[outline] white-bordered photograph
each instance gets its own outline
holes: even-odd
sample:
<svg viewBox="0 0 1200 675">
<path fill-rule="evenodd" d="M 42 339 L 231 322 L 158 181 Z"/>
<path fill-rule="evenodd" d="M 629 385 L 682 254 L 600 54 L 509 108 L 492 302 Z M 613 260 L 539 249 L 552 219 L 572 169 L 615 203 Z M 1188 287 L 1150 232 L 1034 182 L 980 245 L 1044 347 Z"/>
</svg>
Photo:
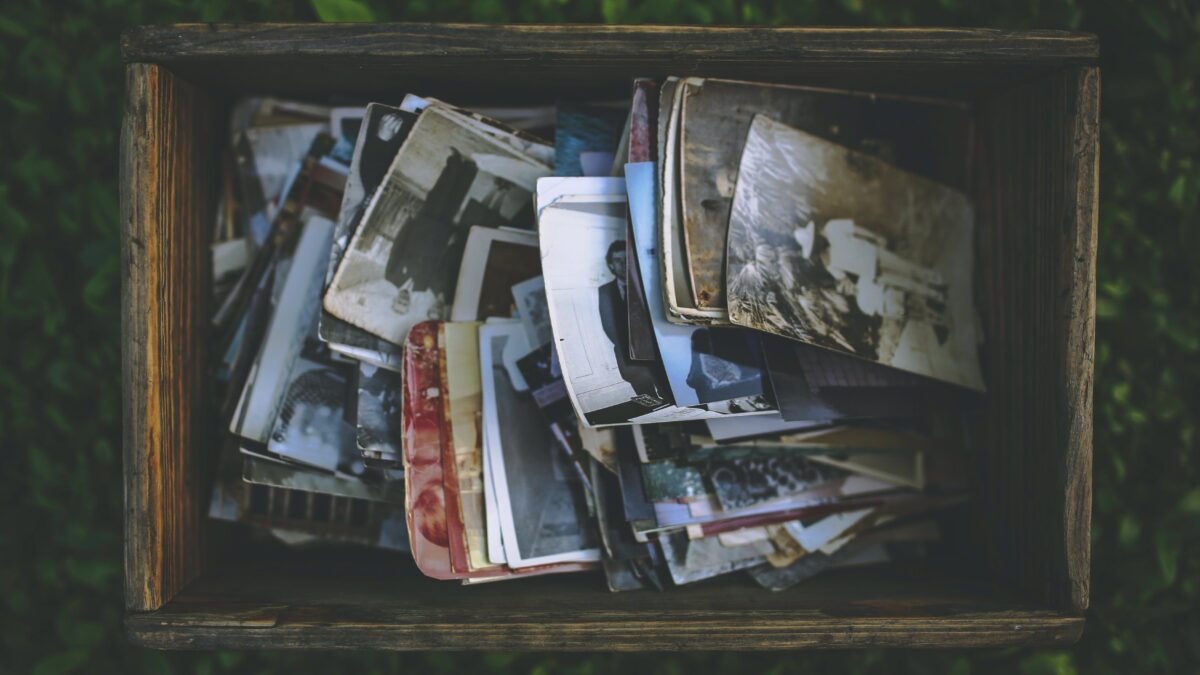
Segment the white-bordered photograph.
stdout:
<svg viewBox="0 0 1200 675">
<path fill-rule="evenodd" d="M 536 233 L 528 231 L 474 226 L 470 229 L 459 272 L 451 317 L 451 321 L 474 321 L 492 317 L 513 317 L 514 302 L 511 290 L 514 285 L 540 276 L 540 255 Z"/>
<path fill-rule="evenodd" d="M 737 324 L 852 355 L 975 390 L 984 390 L 978 355 L 978 321 L 972 293 L 974 218 L 968 197 L 944 185 L 898 169 L 874 157 L 841 146 L 758 115 L 754 118 L 743 152 L 729 227 L 727 282 L 730 318 Z"/>
<path fill-rule="evenodd" d="M 599 536 L 589 516 L 583 487 L 567 455 L 557 444 L 531 395 L 516 391 L 505 363 L 508 351 L 526 353 L 528 348 L 523 329 L 515 322 L 487 323 L 480 327 L 480 358 L 487 454 L 506 561 L 510 567 L 519 568 L 562 562 L 587 562 L 600 560 Z"/>
<path fill-rule="evenodd" d="M 393 162 L 386 178 L 372 199 L 325 296 L 324 306 L 330 313 L 391 342 L 400 343 L 414 323 L 449 316 L 468 230 L 471 226 L 533 228 L 533 195 L 538 177 L 549 175 L 551 168 L 517 152 L 450 112 L 431 106 L 421 114 Z"/>
<path fill-rule="evenodd" d="M 543 210 L 539 221 L 544 279 L 551 321 L 565 381 L 575 408 L 588 426 L 622 424 L 649 413 L 672 406 L 669 389 L 659 363 L 634 361 L 629 357 L 625 273 L 625 218 L 614 215 L 603 215 L 557 206 L 569 197 L 561 197 Z M 623 195 L 619 206 L 624 212 Z M 586 197 L 577 203 L 589 203 Z"/>
</svg>

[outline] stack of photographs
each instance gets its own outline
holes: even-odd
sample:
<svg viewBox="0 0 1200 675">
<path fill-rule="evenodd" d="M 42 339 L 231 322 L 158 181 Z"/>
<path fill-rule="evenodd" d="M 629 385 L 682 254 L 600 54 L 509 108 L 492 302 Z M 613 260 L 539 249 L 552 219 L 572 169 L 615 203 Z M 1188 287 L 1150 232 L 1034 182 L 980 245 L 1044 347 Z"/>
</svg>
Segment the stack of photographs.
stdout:
<svg viewBox="0 0 1200 675">
<path fill-rule="evenodd" d="M 569 572 L 601 572 L 612 591 L 659 590 L 733 574 L 769 590 L 782 590 L 829 569 L 938 554 L 968 492 L 963 466 L 972 445 L 973 415 L 985 393 L 974 285 L 974 217 L 970 200 L 971 108 L 959 102 L 718 79 L 635 79 L 627 101 L 532 101 L 528 108 L 465 108 L 414 95 L 359 107 L 332 107 L 256 98 L 237 105 L 214 246 L 215 338 L 220 341 L 215 391 L 231 422 L 211 515 L 265 527 L 287 542 L 342 541 L 409 550 L 418 570 L 432 578 L 474 584 Z"/>
</svg>

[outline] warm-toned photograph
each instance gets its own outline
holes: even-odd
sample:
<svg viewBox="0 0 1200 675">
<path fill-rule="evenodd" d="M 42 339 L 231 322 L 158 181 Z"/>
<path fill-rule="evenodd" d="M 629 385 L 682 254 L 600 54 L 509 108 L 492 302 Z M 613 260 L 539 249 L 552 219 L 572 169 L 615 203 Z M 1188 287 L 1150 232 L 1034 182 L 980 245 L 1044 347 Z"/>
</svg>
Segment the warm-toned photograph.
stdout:
<svg viewBox="0 0 1200 675">
<path fill-rule="evenodd" d="M 752 123 L 741 161 L 729 226 L 727 281 L 730 317 L 733 323 L 823 347 L 976 390 L 985 388 L 978 355 L 980 338 L 973 289 L 974 259 L 974 214 L 969 200 L 960 192 L 760 115 Z"/>
</svg>

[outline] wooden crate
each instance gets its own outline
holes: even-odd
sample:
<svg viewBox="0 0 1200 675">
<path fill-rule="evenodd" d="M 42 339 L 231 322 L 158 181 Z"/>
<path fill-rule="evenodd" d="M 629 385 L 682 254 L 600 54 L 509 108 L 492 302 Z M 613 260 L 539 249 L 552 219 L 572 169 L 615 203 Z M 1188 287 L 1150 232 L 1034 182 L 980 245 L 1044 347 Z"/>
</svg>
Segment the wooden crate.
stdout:
<svg viewBox="0 0 1200 675">
<path fill-rule="evenodd" d="M 917 647 L 1070 643 L 1080 636 L 1088 603 L 1099 81 L 1097 40 L 1091 35 L 970 29 L 866 29 L 421 25 L 266 25 L 168 25 L 133 29 L 123 37 L 128 97 L 122 135 L 124 445 L 126 476 L 126 622 L 132 641 L 154 647 L 374 647 L 392 649 L 751 649 L 880 645 Z M 315 98 L 339 93 L 393 102 L 410 90 L 463 104 L 548 102 L 560 98 L 625 96 L 632 76 L 705 75 L 961 98 L 973 104 L 976 132 L 973 190 L 980 230 L 978 287 L 987 339 L 985 369 L 990 388 L 982 446 L 972 458 L 974 494 L 960 556 L 945 560 L 833 572 L 776 595 L 735 577 L 663 593 L 610 594 L 596 575 L 554 577 L 467 588 L 424 578 L 402 557 L 365 551 L 293 551 L 246 543 L 235 529 L 206 519 L 215 437 L 226 424 L 203 405 L 210 270 L 207 255 L 225 121 L 231 100 L 244 93 L 266 93 Z"/>
</svg>

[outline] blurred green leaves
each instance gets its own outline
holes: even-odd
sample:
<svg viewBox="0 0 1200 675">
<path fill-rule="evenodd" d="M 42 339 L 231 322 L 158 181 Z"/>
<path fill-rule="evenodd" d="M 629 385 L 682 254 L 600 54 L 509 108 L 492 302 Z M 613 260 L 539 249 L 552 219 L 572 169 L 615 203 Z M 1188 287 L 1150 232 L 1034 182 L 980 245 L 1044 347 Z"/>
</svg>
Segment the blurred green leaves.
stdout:
<svg viewBox="0 0 1200 675">
<path fill-rule="evenodd" d="M 1200 10 L 1179 0 L 1042 0 L 1026 3 L 948 0 L 306 0 L 15 0 L 0 4 L 0 343 L 0 525 L 0 670 L 47 675 L 85 670 L 104 672 L 473 672 L 664 673 L 710 672 L 791 673 L 1109 673 L 1191 670 L 1200 660 L 1200 473 L 1195 430 L 1200 397 L 1200 95 Z M 127 26 L 144 22 L 315 20 L 631 22 L 973 26 L 1080 29 L 1101 35 L 1103 76 L 1099 273 L 1097 314 L 1092 608 L 1083 641 L 1070 650 L 991 650 L 979 652 L 866 652 L 780 655 L 430 655 L 160 654 L 125 646 L 121 630 L 120 299 L 117 139 L 124 92 L 117 36 Z"/>
<path fill-rule="evenodd" d="M 322 22 L 369 22 L 375 20 L 375 14 L 370 8 L 358 0 L 312 0 L 313 9 Z"/>
</svg>

